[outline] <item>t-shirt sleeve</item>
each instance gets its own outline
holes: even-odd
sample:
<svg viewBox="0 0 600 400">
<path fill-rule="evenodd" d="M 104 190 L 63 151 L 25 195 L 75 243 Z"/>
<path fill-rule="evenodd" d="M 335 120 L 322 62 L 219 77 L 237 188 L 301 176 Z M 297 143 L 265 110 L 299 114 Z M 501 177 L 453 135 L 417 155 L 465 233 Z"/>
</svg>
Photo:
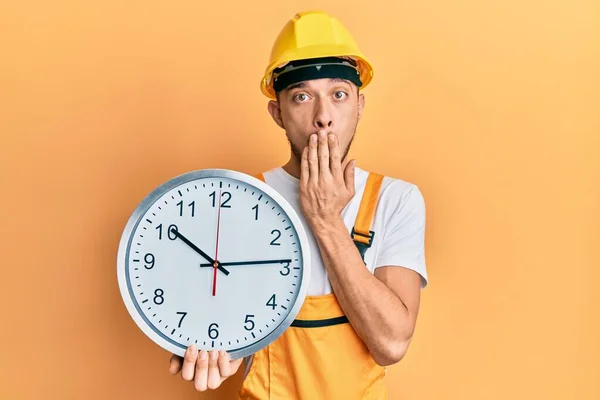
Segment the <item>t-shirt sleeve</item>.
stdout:
<svg viewBox="0 0 600 400">
<path fill-rule="evenodd" d="M 375 257 L 374 269 L 383 266 L 401 266 L 415 271 L 421 275 L 421 287 L 424 288 L 428 282 L 425 260 L 425 233 L 426 211 L 424 199 L 417 185 L 411 185 L 400 195 L 400 201 L 394 209 L 385 229 L 380 249 Z"/>
</svg>

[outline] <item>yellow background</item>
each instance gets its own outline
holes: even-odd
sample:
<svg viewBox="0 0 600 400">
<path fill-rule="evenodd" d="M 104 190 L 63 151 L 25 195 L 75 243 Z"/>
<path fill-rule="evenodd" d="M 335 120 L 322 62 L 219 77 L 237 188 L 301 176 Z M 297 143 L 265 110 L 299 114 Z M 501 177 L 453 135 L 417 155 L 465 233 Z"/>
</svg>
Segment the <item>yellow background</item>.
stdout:
<svg viewBox="0 0 600 400">
<path fill-rule="evenodd" d="M 288 154 L 286 139 L 270 118 L 258 86 L 273 40 L 285 22 L 297 11 L 318 8 L 334 13 L 345 23 L 375 66 L 375 78 L 366 91 L 366 107 L 352 152 L 360 167 L 418 183 L 427 201 L 427 258 L 431 284 L 425 291 L 414 341 L 404 361 L 388 370 L 390 399 L 600 399 L 600 337 L 598 279 L 600 275 L 600 4 L 597 0 L 417 1 L 246 1 L 242 2 L 164 1 L 56 1 L 4 1 L 0 7 L 0 224 L 1 258 L 0 399 L 230 399 L 240 383 L 239 374 L 218 391 L 204 395 L 168 372 L 169 355 L 144 336 L 125 311 L 116 282 L 116 249 L 125 223 L 138 202 L 154 188 L 175 175 L 195 169 L 218 167 L 256 173 L 284 163 Z"/>
</svg>

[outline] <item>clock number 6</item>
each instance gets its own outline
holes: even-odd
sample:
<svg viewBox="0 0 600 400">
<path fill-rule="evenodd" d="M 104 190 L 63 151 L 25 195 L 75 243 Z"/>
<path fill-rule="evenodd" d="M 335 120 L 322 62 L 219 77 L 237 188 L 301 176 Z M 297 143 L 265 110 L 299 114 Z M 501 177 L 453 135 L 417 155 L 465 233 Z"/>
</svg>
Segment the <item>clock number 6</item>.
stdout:
<svg viewBox="0 0 600 400">
<path fill-rule="evenodd" d="M 211 339 L 215 339 L 218 337 L 219 333 L 217 329 L 215 328 L 218 328 L 218 324 L 214 323 L 213 323 L 209 325 L 208 330 L 208 334 Z M 213 335 L 214 332 L 214 337 Z M 214 329 L 213 327 L 214 325 Z"/>
</svg>

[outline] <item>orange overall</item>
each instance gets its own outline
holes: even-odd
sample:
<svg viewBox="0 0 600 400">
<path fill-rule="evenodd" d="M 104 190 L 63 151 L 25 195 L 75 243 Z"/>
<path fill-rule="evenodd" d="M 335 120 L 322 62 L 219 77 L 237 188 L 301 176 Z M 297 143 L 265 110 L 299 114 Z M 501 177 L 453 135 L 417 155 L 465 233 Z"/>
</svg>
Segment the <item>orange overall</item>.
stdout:
<svg viewBox="0 0 600 400">
<path fill-rule="evenodd" d="M 335 295 L 331 293 L 318 296 L 307 296 L 294 322 L 282 335 L 269 345 L 254 354 L 254 358 L 239 394 L 239 400 L 380 400 L 388 398 L 384 381 L 385 369 L 375 363 L 363 341 L 357 335 L 340 306 Z M 371 173 L 367 181 L 354 228 L 351 235 L 364 259 L 364 253 L 371 244 L 373 233 L 370 229 L 376 206 L 383 176 Z M 255 176 L 264 181 L 264 175 Z"/>
</svg>

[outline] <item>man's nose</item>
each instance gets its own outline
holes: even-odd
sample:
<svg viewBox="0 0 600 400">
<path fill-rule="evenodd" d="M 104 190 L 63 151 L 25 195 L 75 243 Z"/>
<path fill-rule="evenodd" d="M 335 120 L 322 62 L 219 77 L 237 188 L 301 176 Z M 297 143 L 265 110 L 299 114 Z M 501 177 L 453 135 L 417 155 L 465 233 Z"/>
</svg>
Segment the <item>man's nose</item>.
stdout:
<svg viewBox="0 0 600 400">
<path fill-rule="evenodd" d="M 332 125 L 333 121 L 330 119 L 322 118 L 324 119 L 319 119 L 316 121 L 317 125 L 318 128 L 322 129 L 328 127 L 326 128 L 330 128 Z"/>
<path fill-rule="evenodd" d="M 316 110 L 314 122 L 317 129 L 331 128 L 333 124 L 333 120 L 331 114 L 328 109 L 326 102 L 321 101 L 317 106 L 317 110 Z"/>
</svg>

